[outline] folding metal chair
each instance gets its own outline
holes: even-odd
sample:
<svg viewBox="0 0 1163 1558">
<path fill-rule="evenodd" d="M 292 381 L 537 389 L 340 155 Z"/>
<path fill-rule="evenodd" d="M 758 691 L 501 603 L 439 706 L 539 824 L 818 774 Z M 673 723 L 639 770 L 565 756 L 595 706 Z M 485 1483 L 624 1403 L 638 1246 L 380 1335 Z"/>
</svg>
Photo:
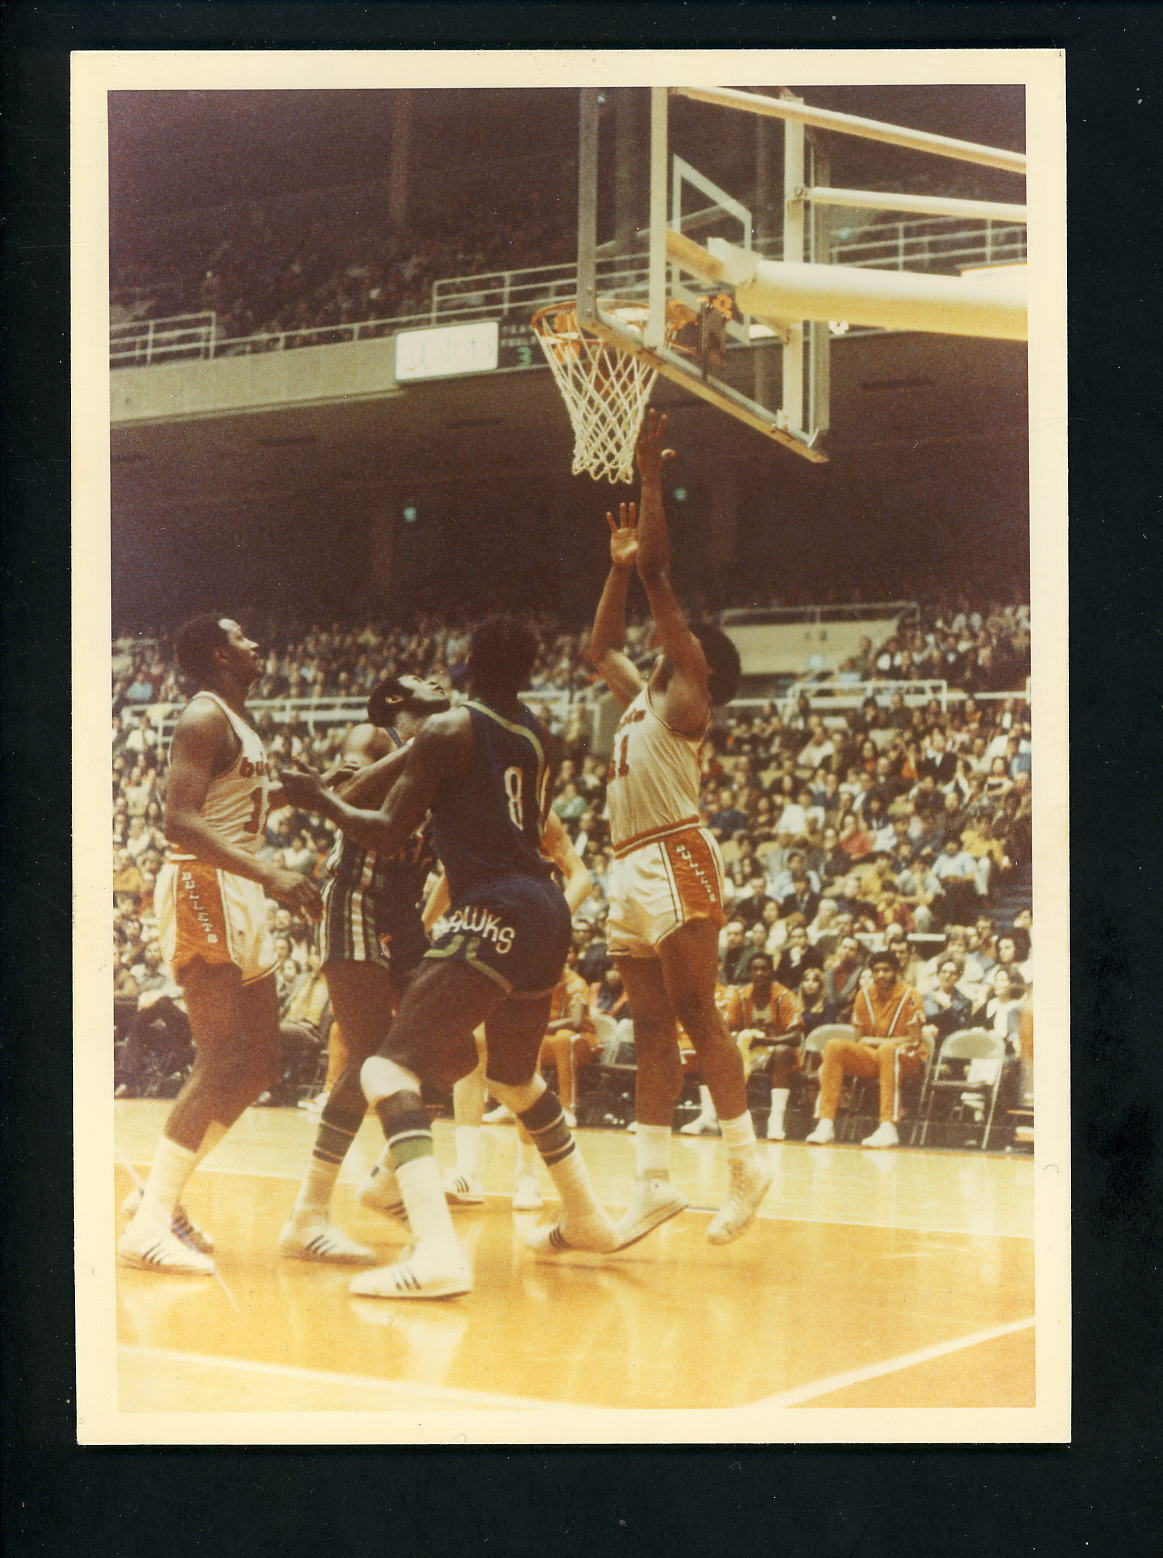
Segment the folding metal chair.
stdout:
<svg viewBox="0 0 1163 1558">
<path fill-rule="evenodd" d="M 951 1096 L 959 1103 L 968 1098 L 979 1100 L 982 1116 L 982 1131 L 980 1147 L 983 1151 L 989 1140 L 998 1098 L 1006 1055 L 1005 1040 L 982 1028 L 956 1031 L 946 1039 L 935 1062 L 931 1065 L 922 1098 L 920 1145 L 926 1144 L 937 1098 Z M 982 1076 L 973 1077 L 973 1062 L 981 1063 Z"/>
</svg>

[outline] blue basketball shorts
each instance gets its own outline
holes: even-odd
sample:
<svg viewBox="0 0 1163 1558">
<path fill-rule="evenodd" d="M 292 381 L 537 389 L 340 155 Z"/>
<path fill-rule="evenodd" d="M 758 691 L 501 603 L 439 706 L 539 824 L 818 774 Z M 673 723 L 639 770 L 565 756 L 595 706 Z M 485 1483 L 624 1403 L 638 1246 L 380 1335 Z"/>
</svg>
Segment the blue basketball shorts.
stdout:
<svg viewBox="0 0 1163 1558">
<path fill-rule="evenodd" d="M 427 959 L 460 959 L 495 981 L 507 995 L 540 995 L 552 992 L 560 978 L 571 939 L 571 917 L 564 895 L 554 881 L 525 875 L 511 875 L 492 880 L 463 894 L 445 915 L 444 930 L 426 954 Z"/>
</svg>

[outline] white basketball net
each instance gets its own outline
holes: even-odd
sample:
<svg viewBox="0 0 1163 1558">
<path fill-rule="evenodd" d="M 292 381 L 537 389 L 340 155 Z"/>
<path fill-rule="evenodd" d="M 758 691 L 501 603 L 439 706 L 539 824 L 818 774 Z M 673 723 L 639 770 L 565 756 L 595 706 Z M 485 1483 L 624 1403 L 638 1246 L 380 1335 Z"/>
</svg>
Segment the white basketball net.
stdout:
<svg viewBox="0 0 1163 1558">
<path fill-rule="evenodd" d="M 565 401 L 575 438 L 572 472 L 612 482 L 633 482 L 635 446 L 657 372 L 647 359 L 617 349 L 579 327 L 573 304 L 542 310 L 531 322 Z M 636 310 L 645 319 L 645 308 Z"/>
</svg>

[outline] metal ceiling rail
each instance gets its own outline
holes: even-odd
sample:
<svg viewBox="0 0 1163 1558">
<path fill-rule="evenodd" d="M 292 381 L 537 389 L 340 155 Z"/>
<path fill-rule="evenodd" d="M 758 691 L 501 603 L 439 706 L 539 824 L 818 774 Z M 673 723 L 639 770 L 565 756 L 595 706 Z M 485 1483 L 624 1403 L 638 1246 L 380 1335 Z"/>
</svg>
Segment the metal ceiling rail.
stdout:
<svg viewBox="0 0 1163 1558">
<path fill-rule="evenodd" d="M 862 117 L 810 106 L 801 102 L 721 87 L 678 86 L 670 88 L 671 94 L 780 119 L 999 169 L 1025 176 L 1027 165 L 1026 155 L 923 131 L 909 129 Z"/>
</svg>

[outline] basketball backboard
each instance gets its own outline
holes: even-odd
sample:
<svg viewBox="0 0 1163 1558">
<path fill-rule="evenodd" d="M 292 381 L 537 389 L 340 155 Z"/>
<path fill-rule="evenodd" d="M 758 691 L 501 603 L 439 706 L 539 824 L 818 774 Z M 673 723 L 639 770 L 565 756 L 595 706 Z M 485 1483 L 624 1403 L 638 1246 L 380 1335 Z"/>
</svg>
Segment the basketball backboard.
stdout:
<svg viewBox="0 0 1163 1558">
<path fill-rule="evenodd" d="M 833 188 L 821 129 L 1025 175 L 1025 155 L 811 106 L 786 89 L 779 97 L 718 87 L 650 88 L 648 262 L 644 278 L 598 242 L 600 91 L 590 87 L 581 93 L 579 161 L 578 323 L 624 351 L 647 356 L 659 373 L 811 461 L 825 461 L 823 441 L 829 425 L 831 333 L 854 326 L 1024 340 L 1026 312 L 1024 265 L 988 270 L 966 266 L 962 275 L 927 274 L 917 269 L 834 263 L 828 239 L 827 212 L 837 206 L 961 219 L 971 223 L 1025 223 L 1025 205 L 927 195 Z M 725 112 L 780 119 L 783 126 L 783 166 L 777 189 L 752 191 L 751 205 L 670 148 L 670 104 L 678 97 L 697 99 Z M 676 351 L 668 325 L 678 304 L 695 316 L 695 351 Z M 633 290 L 646 311 L 640 329 L 602 305 Z M 759 235 L 755 195 L 779 215 L 778 233 Z"/>
</svg>

